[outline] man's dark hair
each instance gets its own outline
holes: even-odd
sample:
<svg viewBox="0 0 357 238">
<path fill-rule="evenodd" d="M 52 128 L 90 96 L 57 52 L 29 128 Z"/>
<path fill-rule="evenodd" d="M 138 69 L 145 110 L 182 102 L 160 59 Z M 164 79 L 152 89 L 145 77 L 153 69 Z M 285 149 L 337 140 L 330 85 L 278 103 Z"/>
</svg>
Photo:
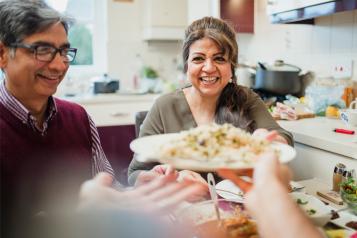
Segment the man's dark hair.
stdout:
<svg viewBox="0 0 357 238">
<path fill-rule="evenodd" d="M 6 46 L 10 46 L 11 44 L 21 42 L 25 38 L 35 33 L 42 32 L 54 24 L 59 22 L 63 25 L 66 32 L 68 32 L 69 27 L 73 21 L 72 19 L 63 15 L 51 7 L 42 0 L 2 0 L 0 3 L 0 41 Z"/>
</svg>

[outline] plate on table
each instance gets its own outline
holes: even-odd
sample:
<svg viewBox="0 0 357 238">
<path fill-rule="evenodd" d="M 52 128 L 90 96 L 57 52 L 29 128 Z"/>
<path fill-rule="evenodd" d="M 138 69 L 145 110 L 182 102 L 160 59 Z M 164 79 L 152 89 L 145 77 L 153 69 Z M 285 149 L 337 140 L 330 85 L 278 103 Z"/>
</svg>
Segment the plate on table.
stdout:
<svg viewBox="0 0 357 238">
<path fill-rule="evenodd" d="M 331 219 L 332 215 L 331 213 L 332 207 L 326 205 L 321 201 L 317 198 L 311 195 L 306 194 L 301 192 L 294 192 L 289 194 L 291 195 L 291 196 L 294 200 L 312 221 L 316 226 L 324 226 Z"/>
<path fill-rule="evenodd" d="M 235 158 L 234 160 L 226 161 L 218 157 L 211 159 L 203 160 L 197 159 L 181 158 L 173 156 L 171 157 L 164 157 L 160 155 L 161 152 L 165 146 L 170 145 L 175 141 L 179 141 L 182 137 L 182 133 L 171 133 L 167 134 L 161 134 L 148 136 L 135 139 L 130 144 L 131 150 L 137 154 L 136 159 L 140 162 L 157 162 L 170 164 L 178 169 L 185 169 L 202 172 L 213 172 L 220 168 L 241 169 L 254 168 L 254 161 L 246 162 L 236 156 L 236 153 L 231 152 L 230 156 Z M 276 142 L 272 142 L 270 145 L 273 150 L 275 150 L 281 163 L 286 163 L 294 159 L 296 155 L 296 152 L 294 148 L 288 145 Z"/>
<path fill-rule="evenodd" d="M 231 200 L 235 201 L 242 202 L 244 201 L 243 194 L 242 190 L 231 181 L 227 179 L 225 179 L 216 184 L 216 188 L 217 194 L 223 198 L 228 199 L 226 200 Z M 244 177 L 247 178 L 249 177 Z"/>
</svg>

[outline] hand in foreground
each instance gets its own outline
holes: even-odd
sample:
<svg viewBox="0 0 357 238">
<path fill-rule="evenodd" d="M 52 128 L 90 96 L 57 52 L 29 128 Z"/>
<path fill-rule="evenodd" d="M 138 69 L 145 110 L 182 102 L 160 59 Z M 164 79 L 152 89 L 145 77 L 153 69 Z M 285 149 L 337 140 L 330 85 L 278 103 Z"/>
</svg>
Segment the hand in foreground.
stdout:
<svg viewBox="0 0 357 238">
<path fill-rule="evenodd" d="M 297 206 L 296 202 L 292 200 L 288 193 L 288 186 L 291 175 L 290 170 L 285 166 L 280 164 L 274 153 L 266 153 L 260 157 L 254 169 L 253 183 L 246 192 L 245 197 L 245 204 L 248 211 L 252 217 L 254 217 L 258 225 L 260 236 L 268 238 L 283 238 L 287 237 L 296 238 L 301 237 L 322 238 L 322 234 L 317 230 L 303 211 Z M 219 171 L 220 176 L 230 179 L 239 186 L 240 180 L 237 174 L 230 170 Z"/>
<path fill-rule="evenodd" d="M 268 131 L 267 129 L 261 128 L 257 128 L 252 134 L 253 136 L 261 138 L 266 139 L 269 141 L 274 141 L 286 144 L 288 144 L 287 140 L 285 138 L 278 134 L 278 132 L 274 130 L 272 131 Z"/>
<path fill-rule="evenodd" d="M 172 175 L 176 177 L 177 179 L 178 173 L 171 165 L 165 164 L 161 164 L 163 165 L 157 165 L 150 170 L 148 171 L 143 171 L 139 174 L 135 183 L 135 187 L 136 187 L 149 182 L 159 177 L 167 175 Z"/>
<path fill-rule="evenodd" d="M 192 202 L 200 201 L 201 200 L 207 198 L 208 194 L 209 194 L 208 185 L 205 179 L 199 174 L 193 171 L 187 170 L 181 170 L 183 171 L 179 171 L 179 174 L 177 180 L 178 182 L 189 181 L 201 184 L 204 189 L 202 189 L 200 193 L 193 194 L 187 198 L 187 201 Z"/>
<path fill-rule="evenodd" d="M 287 166 L 280 164 L 280 163 L 274 153 L 266 153 L 258 157 L 256 165 L 254 169 L 243 169 L 239 170 L 223 169 L 217 170 L 218 174 L 222 177 L 230 180 L 240 187 L 244 193 L 249 192 L 253 187 L 258 188 L 266 186 L 271 181 L 279 181 L 282 185 L 288 189 L 290 187 L 289 183 L 291 175 L 291 173 Z M 246 176 L 253 177 L 253 183 L 242 179 L 241 180 L 240 176 Z"/>
<path fill-rule="evenodd" d="M 112 188 L 113 177 L 106 173 L 99 173 L 95 178 L 84 183 L 81 188 L 79 199 L 79 209 L 94 209 L 92 208 L 106 209 L 135 210 L 141 212 L 165 213 L 170 211 L 190 196 L 202 193 L 206 188 L 199 183 L 195 183 L 191 181 L 184 181 L 180 183 L 175 182 L 176 180 L 176 176 L 172 174 L 154 179 L 154 180 L 132 190 L 118 191 Z"/>
</svg>

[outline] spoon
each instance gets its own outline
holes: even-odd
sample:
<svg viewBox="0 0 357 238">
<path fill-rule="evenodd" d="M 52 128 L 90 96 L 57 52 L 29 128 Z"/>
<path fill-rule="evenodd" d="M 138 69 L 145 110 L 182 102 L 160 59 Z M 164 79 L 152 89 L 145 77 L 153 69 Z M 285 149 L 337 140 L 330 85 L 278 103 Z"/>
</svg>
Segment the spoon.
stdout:
<svg viewBox="0 0 357 238">
<path fill-rule="evenodd" d="M 208 181 L 210 195 L 214 205 L 217 218 L 218 222 L 219 220 L 219 225 L 221 225 L 221 220 L 220 213 L 218 205 L 218 200 L 215 186 L 216 186 L 213 174 L 212 173 L 208 173 L 207 177 L 207 181 Z"/>
</svg>

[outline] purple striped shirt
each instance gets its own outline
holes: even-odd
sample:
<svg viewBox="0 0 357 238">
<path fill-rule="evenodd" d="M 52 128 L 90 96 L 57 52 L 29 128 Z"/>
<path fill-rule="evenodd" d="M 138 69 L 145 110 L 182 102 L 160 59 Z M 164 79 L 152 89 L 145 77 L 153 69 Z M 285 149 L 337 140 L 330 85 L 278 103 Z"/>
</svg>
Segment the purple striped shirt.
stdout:
<svg viewBox="0 0 357 238">
<path fill-rule="evenodd" d="M 6 89 L 5 84 L 5 80 L 1 81 L 0 79 L 0 102 L 15 116 L 25 124 L 29 125 L 32 129 L 36 131 L 42 135 L 45 135 L 48 128 L 48 123 L 52 118 L 56 116 L 57 110 L 55 101 L 53 97 L 49 97 L 48 106 L 48 113 L 44 121 L 42 129 L 37 126 L 36 120 L 26 108 Z M 106 172 L 114 176 L 114 172 L 108 160 L 107 159 L 100 143 L 99 135 L 96 127 L 91 117 L 87 114 L 89 119 L 90 125 L 91 136 L 92 144 L 92 154 L 93 158 L 92 171 L 93 176 L 100 172 Z M 115 180 L 115 186 L 118 187 L 118 182 Z"/>
</svg>

